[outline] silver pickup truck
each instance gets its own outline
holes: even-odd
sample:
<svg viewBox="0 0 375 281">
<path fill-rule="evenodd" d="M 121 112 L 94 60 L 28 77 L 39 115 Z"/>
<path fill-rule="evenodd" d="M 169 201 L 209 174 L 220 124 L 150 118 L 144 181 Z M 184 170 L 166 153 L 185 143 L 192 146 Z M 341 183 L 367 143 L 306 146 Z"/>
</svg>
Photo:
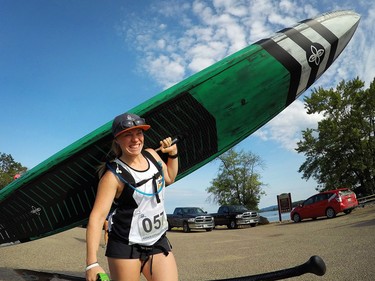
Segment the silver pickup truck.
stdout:
<svg viewBox="0 0 375 281">
<path fill-rule="evenodd" d="M 190 232 L 191 229 L 204 229 L 207 231 L 211 231 L 215 226 L 213 217 L 205 212 L 200 208 L 194 207 L 176 207 L 173 214 L 167 214 L 167 218 L 169 226 L 169 231 L 174 227 L 182 227 L 184 232 Z"/>
</svg>

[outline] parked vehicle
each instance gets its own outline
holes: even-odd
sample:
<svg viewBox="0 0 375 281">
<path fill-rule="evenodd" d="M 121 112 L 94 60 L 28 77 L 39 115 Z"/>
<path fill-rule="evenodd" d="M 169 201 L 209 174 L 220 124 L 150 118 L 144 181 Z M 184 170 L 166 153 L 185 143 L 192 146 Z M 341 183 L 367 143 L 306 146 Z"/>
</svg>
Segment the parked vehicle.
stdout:
<svg viewBox="0 0 375 281">
<path fill-rule="evenodd" d="M 291 218 L 294 222 L 299 222 L 304 219 L 308 218 L 317 219 L 315 218 L 326 216 L 327 218 L 331 218 L 335 217 L 337 213 L 343 212 L 348 215 L 354 208 L 358 206 L 358 202 L 356 196 L 354 192 L 347 188 L 342 188 L 340 189 L 332 190 L 319 193 L 314 195 L 307 199 L 301 204 L 293 209 L 290 214 Z"/>
<path fill-rule="evenodd" d="M 200 208 L 194 207 L 176 207 L 173 214 L 167 214 L 168 225 L 170 230 L 174 227 L 182 227 L 184 232 L 190 232 L 191 229 L 204 229 L 207 231 L 213 230 L 215 226 L 214 222 L 214 218 L 210 215 L 209 215 Z"/>
<path fill-rule="evenodd" d="M 241 225 L 249 225 L 254 228 L 259 222 L 259 216 L 258 212 L 248 210 L 245 206 L 239 205 L 224 205 L 220 206 L 217 213 L 211 214 L 214 218 L 215 222 L 215 225 L 226 225 L 230 229 L 237 228 Z"/>
</svg>

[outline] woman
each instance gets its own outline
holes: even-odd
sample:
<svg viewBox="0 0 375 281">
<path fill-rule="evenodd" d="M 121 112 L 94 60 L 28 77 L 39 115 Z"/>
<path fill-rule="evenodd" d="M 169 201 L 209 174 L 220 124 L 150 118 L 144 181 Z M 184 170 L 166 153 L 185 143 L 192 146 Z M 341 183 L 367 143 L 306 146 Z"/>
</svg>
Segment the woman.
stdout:
<svg viewBox="0 0 375 281">
<path fill-rule="evenodd" d="M 140 280 L 141 271 L 147 280 L 160 281 L 173 281 L 178 280 L 177 266 L 168 240 L 165 235 L 168 225 L 164 205 L 164 187 L 174 182 L 178 169 L 177 148 L 170 137 L 160 141 L 160 151 L 168 154 L 168 159 L 166 164 L 152 148 L 143 150 L 144 142 L 144 132 L 151 127 L 145 123 L 145 120 L 134 114 L 125 113 L 115 118 L 112 125 L 112 131 L 114 138 L 112 149 L 117 158 L 107 164 L 106 169 L 100 179 L 95 202 L 89 218 L 86 237 L 87 241 L 86 274 L 86 280 L 92 281 L 96 280 L 96 274 L 105 272 L 97 262 L 97 253 L 100 243 L 102 226 L 114 202 L 116 207 L 109 219 L 109 237 L 106 251 L 111 279 L 118 281 L 125 281 Z"/>
</svg>

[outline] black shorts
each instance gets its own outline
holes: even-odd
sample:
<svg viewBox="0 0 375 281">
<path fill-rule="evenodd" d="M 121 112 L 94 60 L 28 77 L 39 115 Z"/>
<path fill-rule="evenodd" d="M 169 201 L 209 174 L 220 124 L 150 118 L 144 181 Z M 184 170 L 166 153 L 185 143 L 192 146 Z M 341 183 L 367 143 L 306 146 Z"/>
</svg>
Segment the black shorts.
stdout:
<svg viewBox="0 0 375 281">
<path fill-rule="evenodd" d="M 137 244 L 129 245 L 109 238 L 105 255 L 110 258 L 129 259 L 139 259 L 143 260 L 151 256 L 156 254 L 163 253 L 166 255 L 171 251 L 172 247 L 169 241 L 164 234 L 153 246 L 142 246 Z"/>
</svg>

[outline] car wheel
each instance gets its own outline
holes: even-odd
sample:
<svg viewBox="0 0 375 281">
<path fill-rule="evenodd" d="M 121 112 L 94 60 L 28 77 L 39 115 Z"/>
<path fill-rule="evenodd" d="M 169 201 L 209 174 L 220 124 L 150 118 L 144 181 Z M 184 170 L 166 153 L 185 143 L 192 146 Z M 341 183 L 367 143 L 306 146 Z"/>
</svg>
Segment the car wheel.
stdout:
<svg viewBox="0 0 375 281">
<path fill-rule="evenodd" d="M 301 221 L 301 218 L 299 214 L 297 213 L 296 212 L 293 216 L 293 220 L 296 224 L 297 223 Z"/>
<path fill-rule="evenodd" d="M 345 210 L 344 213 L 346 214 L 350 214 L 352 211 L 352 209 L 348 209 L 350 210 Z"/>
<path fill-rule="evenodd" d="M 187 222 L 184 222 L 183 225 L 183 231 L 186 233 L 190 232 L 190 229 Z"/>
<path fill-rule="evenodd" d="M 333 210 L 335 209 L 329 208 L 326 210 L 326 214 L 327 218 L 334 218 L 336 215 L 335 211 Z"/>
<path fill-rule="evenodd" d="M 256 223 L 251 223 L 250 225 L 251 227 L 255 227 L 256 225 Z"/>
<path fill-rule="evenodd" d="M 232 229 L 237 228 L 237 224 L 236 224 L 235 220 L 231 220 L 229 224 L 226 226 L 230 229 Z"/>
</svg>

